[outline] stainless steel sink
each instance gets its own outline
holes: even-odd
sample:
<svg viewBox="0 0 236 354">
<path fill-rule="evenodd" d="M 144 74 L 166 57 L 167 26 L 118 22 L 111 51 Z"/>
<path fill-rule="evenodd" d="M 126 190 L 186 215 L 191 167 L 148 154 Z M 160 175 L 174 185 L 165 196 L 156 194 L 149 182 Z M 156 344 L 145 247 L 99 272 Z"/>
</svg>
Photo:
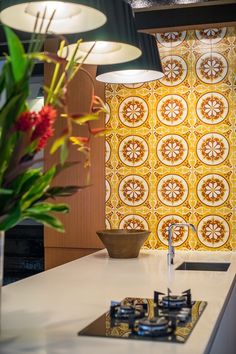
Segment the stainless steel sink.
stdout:
<svg viewBox="0 0 236 354">
<path fill-rule="evenodd" d="M 218 263 L 210 262 L 184 262 L 175 269 L 177 270 L 198 271 L 215 271 L 226 272 L 228 269 L 230 265 L 230 263 L 224 262 L 226 263 L 222 263 L 216 262 Z"/>
</svg>

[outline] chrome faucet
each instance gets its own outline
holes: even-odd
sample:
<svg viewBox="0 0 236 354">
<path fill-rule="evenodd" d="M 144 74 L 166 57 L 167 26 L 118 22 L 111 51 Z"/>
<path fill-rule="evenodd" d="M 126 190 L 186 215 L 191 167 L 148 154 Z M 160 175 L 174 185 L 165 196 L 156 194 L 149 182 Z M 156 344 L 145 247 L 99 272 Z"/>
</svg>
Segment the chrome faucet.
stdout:
<svg viewBox="0 0 236 354">
<path fill-rule="evenodd" d="M 174 264 L 173 263 L 175 252 L 174 247 L 172 244 L 172 240 L 173 228 L 177 226 L 183 227 L 184 226 L 191 227 L 193 231 L 197 233 L 197 231 L 194 225 L 189 223 L 172 223 L 168 228 L 168 250 L 167 259 L 168 265 Z"/>
</svg>

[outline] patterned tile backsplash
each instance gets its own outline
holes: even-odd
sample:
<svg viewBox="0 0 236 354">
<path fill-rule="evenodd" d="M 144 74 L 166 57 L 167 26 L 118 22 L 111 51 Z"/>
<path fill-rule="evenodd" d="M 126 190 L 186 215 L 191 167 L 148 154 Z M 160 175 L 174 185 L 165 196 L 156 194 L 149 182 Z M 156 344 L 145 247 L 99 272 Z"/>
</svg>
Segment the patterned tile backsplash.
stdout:
<svg viewBox="0 0 236 354">
<path fill-rule="evenodd" d="M 228 27 L 192 31 L 155 33 L 165 76 L 160 81 L 131 85 L 106 84 L 106 101 L 110 112 L 105 119 L 108 132 L 106 139 L 106 228 L 127 228 L 150 229 L 151 233 L 145 246 L 152 249 L 165 249 L 167 245 L 167 227 L 174 222 L 191 222 L 197 227 L 197 234 L 180 227 L 173 229 L 174 245 L 183 250 L 236 250 L 236 135 L 235 131 L 236 109 L 236 27 Z"/>
</svg>

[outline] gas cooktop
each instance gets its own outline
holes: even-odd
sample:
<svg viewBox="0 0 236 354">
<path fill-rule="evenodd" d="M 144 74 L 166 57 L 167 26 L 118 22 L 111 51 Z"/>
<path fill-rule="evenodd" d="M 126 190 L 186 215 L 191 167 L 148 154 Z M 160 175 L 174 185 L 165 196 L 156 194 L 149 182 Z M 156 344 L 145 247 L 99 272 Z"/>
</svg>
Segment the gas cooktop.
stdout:
<svg viewBox="0 0 236 354">
<path fill-rule="evenodd" d="M 147 298 L 134 298 L 128 297 L 120 302 L 116 302 L 112 301 L 109 311 L 104 314 L 78 333 L 78 335 L 116 338 L 164 341 L 182 343 L 186 341 L 208 303 L 204 301 L 192 301 L 191 296 L 191 290 L 186 290 L 180 295 L 172 295 L 169 288 L 166 295 L 155 290 L 153 299 Z"/>
</svg>

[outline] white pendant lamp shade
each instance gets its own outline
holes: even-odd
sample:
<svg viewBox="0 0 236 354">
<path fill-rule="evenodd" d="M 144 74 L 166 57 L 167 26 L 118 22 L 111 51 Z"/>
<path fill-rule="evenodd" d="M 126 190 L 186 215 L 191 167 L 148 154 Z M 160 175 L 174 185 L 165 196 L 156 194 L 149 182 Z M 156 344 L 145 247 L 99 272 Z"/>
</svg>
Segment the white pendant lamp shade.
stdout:
<svg viewBox="0 0 236 354">
<path fill-rule="evenodd" d="M 46 33 L 50 19 L 54 12 L 54 15 L 50 24 L 48 31 L 53 33 L 60 34 L 75 33 L 92 30 L 101 26 L 106 22 L 106 16 L 103 12 L 104 5 L 110 0 L 66 0 L 58 1 L 54 0 L 50 1 L 41 1 L 33 0 L 29 1 L 23 0 L 0 0 L 1 16 L 1 22 L 13 28 L 26 32 L 37 32 Z M 36 29 L 35 26 L 37 15 L 41 20 L 44 17 L 43 25 L 41 29 L 41 21 L 38 21 L 38 25 Z"/>
<path fill-rule="evenodd" d="M 96 80 L 107 83 L 127 83 L 125 84 L 139 83 L 151 81 L 158 80 L 164 76 L 163 72 L 160 58 L 155 37 L 149 34 L 145 33 L 139 33 L 139 39 L 140 47 L 142 50 L 142 55 L 136 60 L 126 63 L 114 65 L 102 66 L 97 67 L 97 73 Z"/>
<path fill-rule="evenodd" d="M 75 58 L 78 63 L 93 64 L 99 65 L 102 64 L 110 64 L 119 63 L 132 60 L 140 56 L 141 55 L 141 51 L 138 46 L 138 38 L 133 15 L 131 6 L 123 0 L 110 0 L 109 4 L 107 4 L 105 13 L 107 16 L 107 20 L 106 24 L 97 30 L 78 35 L 68 36 L 69 44 L 63 50 L 62 56 L 67 57 L 68 61 L 73 55 L 77 40 L 81 38 L 83 42 L 79 45 L 79 49 Z"/>
</svg>

